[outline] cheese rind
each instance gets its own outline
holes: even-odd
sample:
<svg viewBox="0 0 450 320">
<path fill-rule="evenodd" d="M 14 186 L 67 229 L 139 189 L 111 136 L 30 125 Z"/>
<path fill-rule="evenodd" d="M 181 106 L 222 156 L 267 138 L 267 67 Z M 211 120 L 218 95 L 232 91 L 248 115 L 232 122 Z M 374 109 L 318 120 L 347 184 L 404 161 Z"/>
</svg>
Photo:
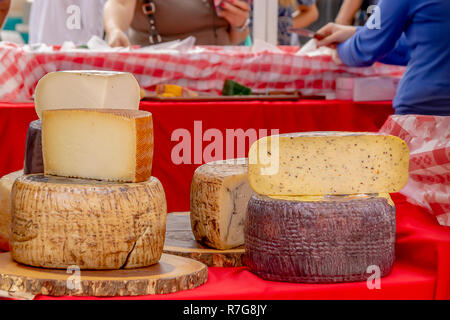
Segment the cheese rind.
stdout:
<svg viewBox="0 0 450 320">
<path fill-rule="evenodd" d="M 41 120 L 37 120 L 30 123 L 27 133 L 25 152 L 24 159 L 24 174 L 44 173 L 44 168 L 42 150 L 42 127 Z"/>
<path fill-rule="evenodd" d="M 14 184 L 12 194 L 11 254 L 14 260 L 27 265 L 51 268 L 66 268 L 74 264 L 83 269 L 112 269 L 144 267 L 159 261 L 164 245 L 167 209 L 164 191 L 160 181 L 152 176 L 149 181 L 138 183 L 116 183 L 38 175 L 29 175 L 18 178 Z"/>
<path fill-rule="evenodd" d="M 84 70 L 78 71 L 62 71 L 49 73 L 40 79 L 35 91 L 35 107 L 37 115 L 42 119 L 42 110 L 57 109 L 91 108 L 104 109 L 139 109 L 140 95 L 140 88 L 138 83 L 131 73 L 108 71 Z"/>
<path fill-rule="evenodd" d="M 210 247 L 223 250 L 241 246 L 244 242 L 244 223 L 247 206 L 248 201 L 253 192 L 248 182 L 247 165 L 247 159 L 233 159 L 223 161 L 211 162 L 197 168 L 194 174 L 191 185 L 191 196 L 190 200 L 191 206 L 191 224 L 192 230 L 196 239 Z"/>
<path fill-rule="evenodd" d="M 19 171 L 13 172 L 4 176 L 0 180 L 0 251 L 8 251 L 9 247 L 8 242 L 10 233 L 11 213 L 11 193 L 14 182 L 17 178 L 23 175 L 23 171 L 21 170 Z"/>
<path fill-rule="evenodd" d="M 105 180 L 109 181 L 138 182 L 145 181 L 151 177 L 153 154 L 153 126 L 151 113 L 137 110 L 91 109 L 69 109 L 65 110 L 47 110 L 43 112 L 42 127 L 42 135 L 43 153 L 45 173 L 58 176 Z"/>
<path fill-rule="evenodd" d="M 265 195 L 313 195 L 336 194 L 382 193 L 399 192 L 408 180 L 409 156 L 409 149 L 405 142 L 397 137 L 388 135 L 368 133 L 322 132 L 302 133 L 265 137 L 255 142 L 251 147 L 249 153 L 249 180 L 252 187 L 257 193 Z"/>
<path fill-rule="evenodd" d="M 244 261 L 251 271 L 265 279 L 275 281 L 318 283 L 365 281 L 372 275 L 371 266 L 378 266 L 381 277 L 390 273 L 394 260 L 395 230 L 395 208 L 392 204 L 389 195 L 366 195 L 357 199 L 353 196 L 334 196 L 326 200 L 312 201 L 305 197 L 278 199 L 254 194 L 249 201 L 247 218 L 245 226 L 245 242 L 246 252 Z"/>
</svg>

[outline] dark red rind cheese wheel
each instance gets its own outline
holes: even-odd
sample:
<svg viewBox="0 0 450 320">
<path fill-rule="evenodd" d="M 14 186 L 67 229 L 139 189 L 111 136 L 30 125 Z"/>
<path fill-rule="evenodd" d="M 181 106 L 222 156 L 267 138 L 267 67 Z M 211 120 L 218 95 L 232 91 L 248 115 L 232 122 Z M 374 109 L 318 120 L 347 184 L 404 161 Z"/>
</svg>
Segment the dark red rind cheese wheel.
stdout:
<svg viewBox="0 0 450 320">
<path fill-rule="evenodd" d="M 25 151 L 24 160 L 24 174 L 44 173 L 43 157 L 42 144 L 42 136 L 41 132 L 42 128 L 41 124 L 41 120 L 37 120 L 30 123 L 27 134 Z"/>
<path fill-rule="evenodd" d="M 380 276 L 386 276 L 391 270 L 394 261 L 395 227 L 395 206 L 389 204 L 386 198 L 379 197 L 345 201 L 310 201 L 306 202 L 275 199 L 259 195 L 253 195 L 249 202 L 245 230 L 245 243 L 246 251 L 244 262 L 252 272 L 264 279 L 275 281 L 307 283 L 328 283 L 366 281 L 375 272 L 367 267 L 375 265 L 379 268 Z"/>
</svg>

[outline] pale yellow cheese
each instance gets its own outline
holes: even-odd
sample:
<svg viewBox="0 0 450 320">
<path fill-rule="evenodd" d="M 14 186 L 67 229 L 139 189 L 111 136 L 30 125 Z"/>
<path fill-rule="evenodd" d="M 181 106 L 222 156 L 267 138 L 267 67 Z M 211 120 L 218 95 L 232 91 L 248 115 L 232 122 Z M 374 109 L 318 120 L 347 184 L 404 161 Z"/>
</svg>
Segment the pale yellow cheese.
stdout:
<svg viewBox="0 0 450 320">
<path fill-rule="evenodd" d="M 140 88 L 138 83 L 131 73 L 108 71 L 94 71 L 81 70 L 79 71 L 64 71 L 48 73 L 38 83 L 35 93 L 35 107 L 37 115 L 41 118 L 43 110 L 54 109 L 93 108 L 101 109 L 105 108 L 114 109 L 139 109 L 140 95 Z"/>
<path fill-rule="evenodd" d="M 64 110 L 47 110 L 43 112 L 42 127 L 42 142 L 45 173 L 51 175 L 112 181 L 133 182 L 147 181 L 151 175 L 153 154 L 153 126 L 151 113 L 137 110 L 97 109 L 68 109 Z"/>
<path fill-rule="evenodd" d="M 244 224 L 248 201 L 253 193 L 248 181 L 248 172 L 247 159 L 232 159 L 228 160 L 212 162 L 202 165 L 195 171 L 191 185 L 191 226 L 196 239 L 209 246 L 216 249 L 228 249 L 239 246 L 244 245 Z"/>
<path fill-rule="evenodd" d="M 119 183 L 67 178 L 37 174 L 19 177 L 15 182 L 11 196 L 11 253 L 14 260 L 27 265 L 50 268 L 66 268 L 74 264 L 82 269 L 112 269 L 145 267 L 158 262 L 161 256 L 164 244 L 167 214 L 167 208 L 164 190 L 159 180 L 153 177 L 142 183 Z"/>
<path fill-rule="evenodd" d="M 331 201 L 342 202 L 354 200 L 360 200 L 378 198 L 385 198 L 391 206 L 394 206 L 394 202 L 388 193 L 376 193 L 374 194 L 365 194 L 343 195 L 334 195 L 312 196 L 268 196 L 271 198 L 275 199 L 292 201 L 301 202 L 327 202 Z"/>
<path fill-rule="evenodd" d="M 11 191 L 15 180 L 19 177 L 23 175 L 23 170 L 13 172 L 4 176 L 0 179 L 0 249 L 7 250 L 8 248 L 8 241 L 10 233 L 11 211 L 10 207 L 11 197 Z"/>
<path fill-rule="evenodd" d="M 251 146 L 249 153 L 249 180 L 252 187 L 257 193 L 265 195 L 318 195 L 376 193 L 388 193 L 400 191 L 406 183 L 408 178 L 409 156 L 408 147 L 404 141 L 394 136 L 369 133 L 327 132 L 309 132 L 267 137 L 260 139 Z"/>
</svg>

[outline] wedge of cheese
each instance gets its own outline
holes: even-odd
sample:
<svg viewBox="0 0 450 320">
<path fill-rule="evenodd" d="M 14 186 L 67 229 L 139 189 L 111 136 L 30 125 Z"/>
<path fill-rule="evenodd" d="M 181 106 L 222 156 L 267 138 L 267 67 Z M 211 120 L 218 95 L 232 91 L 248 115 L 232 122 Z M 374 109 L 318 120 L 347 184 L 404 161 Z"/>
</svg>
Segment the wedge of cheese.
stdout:
<svg viewBox="0 0 450 320">
<path fill-rule="evenodd" d="M 405 142 L 397 137 L 388 135 L 368 133 L 328 132 L 309 132 L 267 137 L 260 139 L 251 146 L 249 153 L 249 180 L 252 187 L 257 193 L 265 195 L 314 195 L 337 194 L 381 193 L 396 192 L 403 188 L 408 179 L 409 157 L 409 149 Z"/>
<path fill-rule="evenodd" d="M 191 224 L 192 230 L 196 239 L 210 247 L 217 249 L 228 249 L 239 246 L 244 245 L 244 224 L 247 208 L 247 204 L 253 192 L 248 182 L 247 165 L 247 159 L 230 159 L 230 160 L 211 162 L 201 166 L 195 171 L 191 185 Z"/>
<path fill-rule="evenodd" d="M 41 78 L 36 88 L 35 95 L 35 107 L 37 115 L 41 118 L 43 110 L 54 109 L 89 108 L 132 109 L 136 110 L 139 109 L 140 95 L 140 87 L 134 76 L 130 73 L 107 71 L 62 71 L 50 73 Z"/>
<path fill-rule="evenodd" d="M 8 251 L 8 241 L 10 233 L 11 213 L 11 193 L 14 182 L 17 178 L 23 175 L 23 171 L 22 170 L 13 172 L 4 176 L 0 179 L 0 251 Z"/>
<path fill-rule="evenodd" d="M 42 142 L 45 174 L 61 176 L 112 181 L 131 182 L 139 182 L 148 180 L 151 176 L 153 153 L 153 126 L 151 113 L 137 110 L 93 109 L 69 109 L 65 110 L 44 110 L 42 121 Z"/>
</svg>

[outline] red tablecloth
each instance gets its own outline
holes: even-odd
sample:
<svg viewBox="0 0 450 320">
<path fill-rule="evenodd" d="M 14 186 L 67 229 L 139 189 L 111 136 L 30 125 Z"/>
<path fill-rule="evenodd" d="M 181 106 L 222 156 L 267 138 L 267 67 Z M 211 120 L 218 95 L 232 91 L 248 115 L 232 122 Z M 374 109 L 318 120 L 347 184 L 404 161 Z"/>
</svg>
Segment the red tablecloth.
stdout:
<svg viewBox="0 0 450 320">
<path fill-rule="evenodd" d="M 366 282 L 333 284 L 297 284 L 265 281 L 259 278 L 244 268 L 209 268 L 209 276 L 206 284 L 195 289 L 166 295 L 110 298 L 107 299 L 226 299 L 326 299 L 450 299 L 450 231 L 437 224 L 434 217 L 421 209 L 406 202 L 402 195 L 394 194 L 393 198 L 397 208 L 397 230 L 396 261 L 391 274 L 381 280 L 381 288 L 369 290 Z M 65 297 L 57 298 L 38 295 L 37 299 L 86 299 L 86 297 Z M 96 299 L 91 296 L 87 299 Z"/>
<path fill-rule="evenodd" d="M 397 207 L 397 231 L 396 260 L 394 268 L 390 275 L 381 280 L 381 290 L 369 290 L 365 283 L 350 283 L 327 285 L 290 284 L 264 281 L 252 274 L 245 268 L 209 268 L 209 278 L 207 284 L 193 290 L 168 295 L 135 297 L 137 299 L 434 299 L 450 299 L 450 229 L 439 225 L 434 217 L 422 209 L 406 202 L 403 196 L 396 194 L 393 198 Z M 300 101 L 294 102 L 200 103 L 143 103 L 141 109 L 150 111 L 154 114 L 155 130 L 155 146 L 154 173 L 163 183 L 166 193 L 170 211 L 183 211 L 189 209 L 189 186 L 193 172 L 199 164 L 188 164 L 174 165 L 171 160 L 171 151 L 179 141 L 171 141 L 171 136 L 176 129 L 186 129 L 193 134 L 194 121 L 202 121 L 202 133 L 209 129 L 217 129 L 224 134 L 227 129 L 279 129 L 281 133 L 297 131 L 328 130 L 377 131 L 393 111 L 390 103 L 355 103 L 339 101 Z M 16 105 L 0 103 L 0 175 L 20 169 L 23 161 L 23 151 L 28 123 L 37 118 L 31 104 Z M 53 299 L 42 296 L 37 299 Z"/>
</svg>

